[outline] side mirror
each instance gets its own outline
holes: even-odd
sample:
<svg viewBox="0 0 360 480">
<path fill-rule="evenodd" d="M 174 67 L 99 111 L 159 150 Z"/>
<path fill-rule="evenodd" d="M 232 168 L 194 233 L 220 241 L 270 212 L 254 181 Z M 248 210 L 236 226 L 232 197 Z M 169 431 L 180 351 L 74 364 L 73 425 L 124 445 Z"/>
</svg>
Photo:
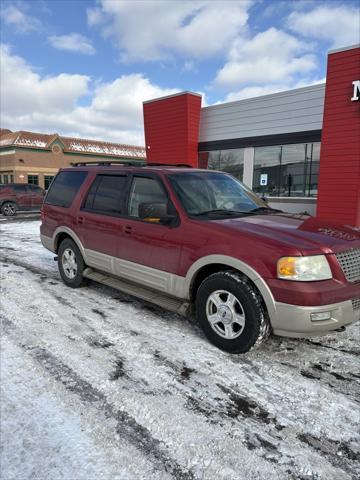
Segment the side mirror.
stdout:
<svg viewBox="0 0 360 480">
<path fill-rule="evenodd" d="M 150 223 L 170 224 L 177 218 L 177 214 L 168 214 L 168 204 L 161 202 L 144 202 L 140 203 L 138 213 L 139 211 L 139 218 Z"/>
</svg>

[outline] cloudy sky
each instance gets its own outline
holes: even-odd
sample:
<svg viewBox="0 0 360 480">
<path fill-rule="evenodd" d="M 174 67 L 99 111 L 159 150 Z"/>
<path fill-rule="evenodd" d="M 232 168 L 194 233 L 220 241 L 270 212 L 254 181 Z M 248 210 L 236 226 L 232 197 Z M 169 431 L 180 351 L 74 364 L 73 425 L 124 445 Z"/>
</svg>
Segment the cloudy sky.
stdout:
<svg viewBox="0 0 360 480">
<path fill-rule="evenodd" d="M 210 105 L 218 102 L 231 101 L 324 82 L 326 70 L 326 55 L 328 50 L 360 43 L 360 17 L 358 0 L 234 0 L 230 1 L 204 0 L 185 1 L 119 0 L 1 0 L 1 128 L 20 129 L 143 145 L 142 101 L 185 90 L 203 93 L 203 104 Z"/>
</svg>

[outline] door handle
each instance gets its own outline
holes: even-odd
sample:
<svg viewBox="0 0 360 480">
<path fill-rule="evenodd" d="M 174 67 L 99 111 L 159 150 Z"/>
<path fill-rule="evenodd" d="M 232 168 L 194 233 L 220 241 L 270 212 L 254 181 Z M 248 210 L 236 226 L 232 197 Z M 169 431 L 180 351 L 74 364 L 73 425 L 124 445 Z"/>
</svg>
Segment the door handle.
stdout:
<svg viewBox="0 0 360 480">
<path fill-rule="evenodd" d="M 132 227 L 129 225 L 125 225 L 123 228 L 124 233 L 129 235 L 129 233 L 130 235 L 132 231 Z"/>
<path fill-rule="evenodd" d="M 79 224 L 83 224 L 84 222 L 84 217 L 78 217 L 77 220 L 78 225 Z"/>
</svg>

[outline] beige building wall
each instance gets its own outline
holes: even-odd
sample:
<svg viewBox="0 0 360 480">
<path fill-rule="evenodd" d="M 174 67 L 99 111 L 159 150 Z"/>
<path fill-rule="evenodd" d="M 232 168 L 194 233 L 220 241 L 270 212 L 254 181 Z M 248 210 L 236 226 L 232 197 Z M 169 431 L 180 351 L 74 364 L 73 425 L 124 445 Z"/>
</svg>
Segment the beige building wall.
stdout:
<svg viewBox="0 0 360 480">
<path fill-rule="evenodd" d="M 45 176 L 50 177 L 55 176 L 59 169 L 70 166 L 72 163 L 89 161 L 113 160 L 110 158 L 103 158 L 92 154 L 82 155 L 72 154 L 60 152 L 31 150 L 16 147 L 8 152 L 4 151 L 0 151 L 0 183 L 5 183 L 4 175 L 7 175 L 7 182 L 25 183 L 29 183 L 29 175 L 38 176 L 38 185 L 45 189 Z M 113 158 L 114 162 L 118 159 Z"/>
</svg>

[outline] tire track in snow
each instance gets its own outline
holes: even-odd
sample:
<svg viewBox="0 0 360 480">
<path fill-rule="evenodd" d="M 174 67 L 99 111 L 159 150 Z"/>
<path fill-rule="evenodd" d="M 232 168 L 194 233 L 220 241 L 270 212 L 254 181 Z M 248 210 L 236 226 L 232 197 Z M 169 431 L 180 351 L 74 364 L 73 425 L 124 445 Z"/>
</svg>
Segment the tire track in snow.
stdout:
<svg viewBox="0 0 360 480">
<path fill-rule="evenodd" d="M 17 341 L 16 343 L 36 360 L 51 377 L 64 386 L 66 390 L 78 396 L 84 404 L 94 404 L 101 413 L 107 418 L 113 418 L 116 422 L 116 432 L 123 439 L 127 440 L 148 457 L 151 458 L 155 468 L 159 468 L 170 474 L 177 480 L 195 480 L 195 476 L 191 471 L 184 468 L 174 459 L 170 456 L 162 442 L 152 436 L 150 431 L 145 427 L 139 424 L 128 412 L 124 411 L 116 410 L 113 405 L 109 403 L 105 395 L 94 387 L 88 382 L 80 377 L 77 373 L 46 349 L 47 348 L 30 345 L 16 339 L 16 327 L 10 320 L 1 315 L 2 324 L 7 335 L 12 333 Z"/>
<path fill-rule="evenodd" d="M 199 401 L 196 403 L 200 406 L 198 414 L 202 414 L 200 408 L 206 411 L 207 404 L 206 403 L 206 397 L 211 401 L 209 408 L 215 406 L 214 418 L 219 422 L 219 427 L 221 426 L 221 422 L 226 418 L 226 412 L 234 408 L 234 405 L 226 405 L 226 402 L 224 402 L 224 398 L 212 398 L 211 393 L 207 390 L 206 386 L 199 384 L 198 386 L 197 384 L 191 385 L 190 381 L 190 388 L 191 394 L 187 391 L 182 388 L 177 390 L 187 398 L 192 398 Z M 245 442 L 251 450 L 251 445 L 256 445 L 258 449 L 259 447 L 266 451 L 263 454 L 259 452 L 259 456 L 265 456 L 270 454 L 271 452 L 274 453 L 274 449 L 273 445 L 274 439 L 269 440 L 266 434 L 270 432 L 264 431 L 261 435 L 257 433 L 257 438 L 250 434 L 246 434 Z M 180 363 L 173 360 L 169 360 L 166 356 L 162 355 L 163 356 L 159 359 L 159 363 L 163 362 L 167 369 L 173 370 L 173 371 L 177 378 L 180 379 L 182 371 L 187 372 L 183 375 L 186 377 L 190 377 L 186 380 L 193 379 L 197 373 L 194 368 L 192 373 L 187 371 L 190 367 L 180 362 Z M 30 273 L 38 275 L 38 281 L 43 282 L 46 278 L 45 271 L 40 269 L 33 270 L 35 269 L 31 266 L 22 261 L 22 264 L 17 265 L 30 271 Z M 237 358 L 227 357 L 227 360 L 230 360 L 231 363 L 238 364 L 242 363 L 247 364 L 256 371 L 257 374 L 260 374 L 259 368 L 255 363 L 250 360 L 245 359 L 241 358 Z M 54 297 L 57 301 L 62 302 L 63 298 L 59 295 L 56 297 L 52 291 L 52 289 L 46 286 L 46 288 Z M 257 410 L 257 405 L 251 404 L 242 408 L 246 408 L 251 411 L 251 408 L 255 413 Z M 74 311 L 78 311 L 76 307 L 74 307 L 73 303 L 68 302 L 67 307 L 71 307 Z M 275 455 L 265 459 L 270 462 L 274 462 Z M 197 395 L 194 395 L 194 390 L 196 393 L 196 390 L 202 391 L 202 395 L 199 395 L 199 399 Z M 15 263 L 12 258 L 7 258 L 7 263 Z M 283 458 L 279 452 L 278 457 L 280 460 L 284 461 L 284 456 Z M 247 403 L 251 402 L 251 399 L 246 398 Z M 233 418 L 237 417 L 238 414 L 233 414 Z M 93 331 L 94 335 L 96 335 L 96 331 L 94 328 Z M 230 396 L 232 392 L 227 392 L 227 395 Z M 239 412 L 240 419 L 242 416 L 241 412 Z M 244 397 L 239 400 L 244 401 Z M 129 331 L 130 335 L 134 335 Z M 57 276 L 55 280 L 58 280 Z M 87 327 L 91 327 L 88 324 Z M 329 442 L 333 442 L 330 439 Z M 84 320 L 86 323 L 86 318 Z M 92 345 L 95 347 L 97 345 Z M 223 417 L 223 412 L 225 412 Z M 266 422 L 264 422 L 266 426 Z M 134 332 L 133 330 L 130 331 Z"/>
</svg>

